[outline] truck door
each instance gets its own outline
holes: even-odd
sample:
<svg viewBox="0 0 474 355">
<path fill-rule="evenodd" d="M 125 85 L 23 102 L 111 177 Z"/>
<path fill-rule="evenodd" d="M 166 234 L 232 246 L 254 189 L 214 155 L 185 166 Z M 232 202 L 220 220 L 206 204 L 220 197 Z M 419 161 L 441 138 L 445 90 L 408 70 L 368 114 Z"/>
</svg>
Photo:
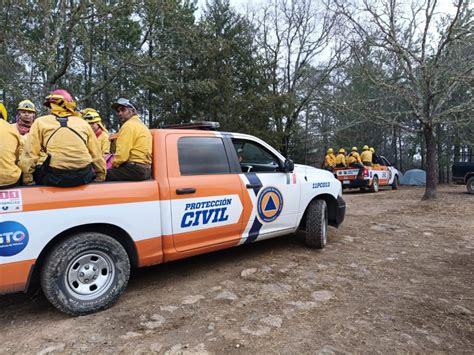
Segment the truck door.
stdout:
<svg viewBox="0 0 474 355">
<path fill-rule="evenodd" d="M 261 143 L 250 139 L 232 138 L 232 142 L 238 157 L 242 171 L 241 178 L 253 205 L 252 214 L 247 214 L 248 218 L 243 220 L 243 228 L 242 243 L 247 243 L 287 233 L 293 231 L 296 227 L 299 209 L 300 193 L 300 184 L 298 184 L 296 174 L 282 172 L 282 160 L 268 148 Z"/>
<path fill-rule="evenodd" d="M 204 132 L 200 134 L 171 134 L 166 137 L 168 176 L 171 200 L 172 228 L 174 245 L 177 251 L 181 252 L 221 244 L 228 246 L 237 244 L 240 239 L 240 234 L 242 227 L 243 203 L 243 190 L 239 174 L 231 169 L 224 139 L 210 132 Z"/>
</svg>

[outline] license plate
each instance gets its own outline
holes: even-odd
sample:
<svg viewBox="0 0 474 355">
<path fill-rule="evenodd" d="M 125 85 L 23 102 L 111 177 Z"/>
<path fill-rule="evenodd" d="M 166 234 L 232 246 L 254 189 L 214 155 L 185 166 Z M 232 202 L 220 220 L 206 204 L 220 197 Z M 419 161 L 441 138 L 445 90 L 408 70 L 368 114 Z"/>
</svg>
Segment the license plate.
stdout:
<svg viewBox="0 0 474 355">
<path fill-rule="evenodd" d="M 344 179 L 343 184 L 350 184 L 350 180 L 345 180 Z"/>
</svg>

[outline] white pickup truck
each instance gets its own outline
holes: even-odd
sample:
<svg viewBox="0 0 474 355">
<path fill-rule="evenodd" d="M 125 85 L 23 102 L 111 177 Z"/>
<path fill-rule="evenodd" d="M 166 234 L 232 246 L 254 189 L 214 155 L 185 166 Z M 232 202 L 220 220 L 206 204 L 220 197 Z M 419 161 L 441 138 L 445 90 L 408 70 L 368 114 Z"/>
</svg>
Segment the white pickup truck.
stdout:
<svg viewBox="0 0 474 355">
<path fill-rule="evenodd" d="M 97 183 L 73 188 L 61 188 L 37 186 L 0 191 L 0 293 L 24 291 L 41 286 L 46 297 L 57 309 L 72 315 L 82 315 L 108 308 L 120 297 L 127 285 L 131 268 L 156 264 L 253 242 L 294 232 L 299 228 L 306 231 L 306 242 L 310 247 L 322 248 L 326 245 L 328 225 L 337 226 L 343 222 L 345 211 L 341 183 L 329 172 L 302 165 L 295 165 L 266 143 L 253 136 L 202 130 L 160 129 L 153 131 L 153 177 L 150 181 Z"/>
</svg>

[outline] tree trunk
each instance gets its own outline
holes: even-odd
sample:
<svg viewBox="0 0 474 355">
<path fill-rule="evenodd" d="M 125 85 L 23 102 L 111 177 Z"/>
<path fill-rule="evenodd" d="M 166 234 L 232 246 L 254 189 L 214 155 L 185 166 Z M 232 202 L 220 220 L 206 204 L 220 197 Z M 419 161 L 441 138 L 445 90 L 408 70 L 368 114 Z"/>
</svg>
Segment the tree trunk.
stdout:
<svg viewBox="0 0 474 355">
<path fill-rule="evenodd" d="M 425 140 L 426 148 L 426 187 L 424 195 L 422 200 L 429 200 L 436 199 L 437 195 L 437 149 L 436 140 L 432 124 L 423 124 L 423 132 Z"/>
</svg>

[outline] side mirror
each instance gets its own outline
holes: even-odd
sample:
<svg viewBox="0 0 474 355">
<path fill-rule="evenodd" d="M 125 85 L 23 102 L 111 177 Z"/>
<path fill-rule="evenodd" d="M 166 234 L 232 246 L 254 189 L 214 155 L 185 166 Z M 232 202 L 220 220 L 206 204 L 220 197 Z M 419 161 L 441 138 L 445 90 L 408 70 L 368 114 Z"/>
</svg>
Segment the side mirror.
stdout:
<svg viewBox="0 0 474 355">
<path fill-rule="evenodd" d="M 283 169 L 285 173 L 293 172 L 294 170 L 294 162 L 290 159 L 286 159 L 283 166 Z"/>
</svg>

